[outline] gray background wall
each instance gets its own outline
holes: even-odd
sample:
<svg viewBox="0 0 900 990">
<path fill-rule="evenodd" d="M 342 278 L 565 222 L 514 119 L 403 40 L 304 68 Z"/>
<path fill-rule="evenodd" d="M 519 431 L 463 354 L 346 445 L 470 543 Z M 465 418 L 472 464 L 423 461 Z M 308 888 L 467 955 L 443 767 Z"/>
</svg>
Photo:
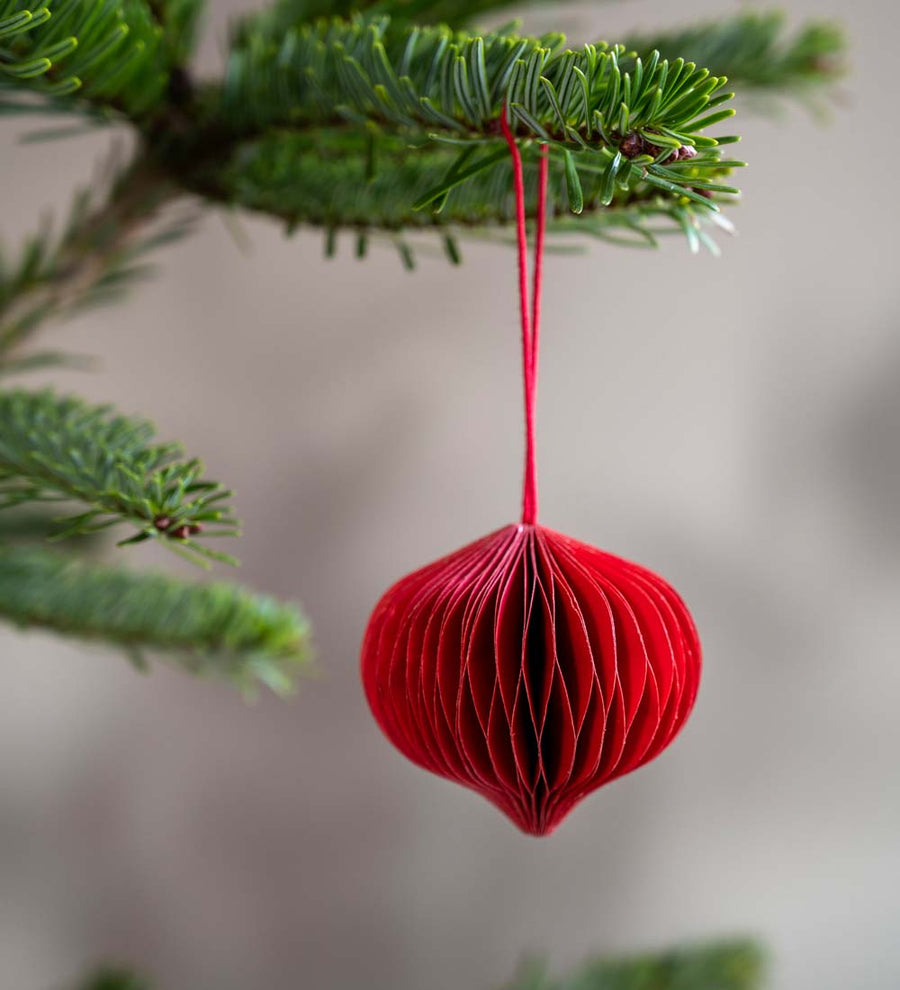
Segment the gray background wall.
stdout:
<svg viewBox="0 0 900 990">
<path fill-rule="evenodd" d="M 647 564 L 671 578 L 692 605 L 705 640 L 707 670 L 698 709 L 680 741 L 657 762 L 588 799 L 550 840 L 523 838 L 483 800 L 410 767 L 377 735 L 357 685 L 357 649 L 371 604 L 395 577 L 511 519 L 519 506 L 520 406 L 512 252 L 499 246 L 467 245 L 463 269 L 430 260 L 409 276 L 387 248 L 356 264 L 348 242 L 329 264 L 314 233 L 289 241 L 268 221 L 241 220 L 252 247 L 244 255 L 214 215 L 199 236 L 168 252 L 161 275 L 120 307 L 92 314 L 45 339 L 104 358 L 101 375 L 56 374 L 60 385 L 149 414 L 238 490 L 245 527 L 243 581 L 302 601 L 315 622 L 322 674 L 288 704 L 268 698 L 249 708 L 227 688 L 193 681 L 160 667 L 144 679 L 111 653 L 0 631 L 0 987 L 21 990 L 58 987 L 98 957 L 127 959 L 155 974 L 161 989 L 473 990 L 498 986 L 526 950 L 546 950 L 559 968 L 595 951 L 638 949 L 698 935 L 756 931 L 772 945 L 776 990 L 886 990 L 900 985 L 900 790 L 896 773 L 900 572 L 900 302 L 893 245 L 898 217 L 891 170 L 900 148 L 894 123 L 896 6 L 886 0 L 790 0 L 791 15 L 838 15 L 852 34 L 855 68 L 828 128 L 793 110 L 778 122 L 742 115 L 745 201 L 723 259 L 694 258 L 675 240 L 658 254 L 591 246 L 583 256 L 548 259 L 539 436 L 544 522 Z M 5 126 L 0 161 L 17 186 L 3 205 L 3 233 L 12 240 L 33 226 L 39 206 L 62 205 L 104 141 L 22 147 Z M 534 15 L 528 24 L 565 24 L 575 39 L 673 19 L 664 2 L 569 6 Z M 215 68 L 227 18 L 248 4 L 215 0 L 204 61 Z M 694 0 L 677 5 L 681 20 L 726 9 L 728 3 Z M 135 549 L 132 562 L 177 563 Z"/>
</svg>

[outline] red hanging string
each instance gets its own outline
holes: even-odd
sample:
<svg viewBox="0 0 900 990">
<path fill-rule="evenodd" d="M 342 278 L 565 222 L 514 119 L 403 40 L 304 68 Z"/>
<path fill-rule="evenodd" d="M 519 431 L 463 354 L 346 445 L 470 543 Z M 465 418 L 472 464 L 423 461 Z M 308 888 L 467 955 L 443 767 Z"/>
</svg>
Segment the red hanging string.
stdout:
<svg viewBox="0 0 900 990">
<path fill-rule="evenodd" d="M 535 525 L 537 518 L 537 506 L 535 404 L 536 392 L 538 343 L 543 266 L 543 256 L 546 227 L 546 207 L 548 176 L 548 146 L 542 144 L 539 171 L 537 217 L 533 296 L 529 304 L 526 212 L 523 170 L 520 151 L 508 123 L 505 106 L 500 118 L 502 131 L 510 150 L 512 159 L 518 246 L 518 273 L 522 338 L 526 447 L 522 511 L 522 524 Z"/>
<path fill-rule="evenodd" d="M 537 208 L 536 241 L 534 267 L 534 280 L 532 312 L 531 372 L 536 390 L 538 346 L 538 334 L 540 321 L 543 273 L 543 261 L 546 226 L 547 196 L 549 161 L 549 150 L 547 144 L 542 144 L 539 165 L 538 200 Z"/>
</svg>

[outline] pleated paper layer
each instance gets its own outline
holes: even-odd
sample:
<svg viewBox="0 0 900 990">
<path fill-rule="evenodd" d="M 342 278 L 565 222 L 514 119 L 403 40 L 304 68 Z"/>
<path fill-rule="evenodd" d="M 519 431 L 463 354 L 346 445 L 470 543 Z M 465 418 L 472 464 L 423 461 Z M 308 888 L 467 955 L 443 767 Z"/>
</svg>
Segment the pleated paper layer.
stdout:
<svg viewBox="0 0 900 990">
<path fill-rule="evenodd" d="M 385 593 L 373 612 L 362 647 L 362 675 L 369 704 L 384 733 L 413 763 L 482 793 L 528 834 L 548 834 L 578 801 L 597 788 L 651 760 L 671 742 L 692 709 L 699 682 L 702 649 L 688 609 L 669 584 L 649 570 L 537 525 L 511 525 L 403 578 Z"/>
</svg>

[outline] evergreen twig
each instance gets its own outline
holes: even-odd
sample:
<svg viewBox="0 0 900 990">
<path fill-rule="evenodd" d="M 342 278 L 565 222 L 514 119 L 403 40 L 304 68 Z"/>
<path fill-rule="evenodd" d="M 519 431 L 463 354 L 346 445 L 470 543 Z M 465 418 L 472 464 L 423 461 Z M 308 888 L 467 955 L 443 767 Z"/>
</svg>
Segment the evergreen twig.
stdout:
<svg viewBox="0 0 900 990">
<path fill-rule="evenodd" d="M 760 990 L 764 974 L 764 953 L 758 943 L 745 939 L 715 942 L 622 958 L 602 958 L 589 961 L 571 973 L 561 978 L 551 977 L 543 961 L 536 959 L 526 963 L 506 990 Z M 135 975 L 123 970 L 101 970 L 108 975 L 108 982 L 87 982 L 79 990 L 150 990 Z"/>
<path fill-rule="evenodd" d="M 151 990 L 151 984 L 143 978 L 127 969 L 116 967 L 103 967 L 89 975 L 79 983 L 77 990 Z"/>
<path fill-rule="evenodd" d="M 716 942 L 623 958 L 603 958 L 591 960 L 567 976 L 556 978 L 549 975 L 542 961 L 534 960 L 527 963 L 514 981 L 505 990 L 760 990 L 764 978 L 765 956 L 758 943 L 746 939 Z"/>
<path fill-rule="evenodd" d="M 812 94 L 826 92 L 843 73 L 844 39 L 839 26 L 827 21 L 814 21 L 804 24 L 792 34 L 788 32 L 785 15 L 780 11 L 755 11 L 749 10 L 721 20 L 704 22 L 673 30 L 628 36 L 625 43 L 628 47 L 642 53 L 658 50 L 664 58 L 685 57 L 710 67 L 713 72 L 726 74 L 731 84 L 740 87 L 741 92 L 790 96 L 808 99 Z"/>
<path fill-rule="evenodd" d="M 74 97 L 88 112 L 111 110 L 139 120 L 152 112 L 166 94 L 171 67 L 163 41 L 164 31 L 146 0 L 0 0 L 0 84 L 11 92 L 4 109 L 20 108 L 22 94 L 36 94 L 63 106 Z"/>
<path fill-rule="evenodd" d="M 342 117 L 355 123 L 384 125 L 420 142 L 437 139 L 502 146 L 498 117 L 505 106 L 522 137 L 585 153 L 609 172 L 614 183 L 656 174 L 658 165 L 684 146 L 696 149 L 697 164 L 716 162 L 718 146 L 732 139 L 714 138 L 701 133 L 735 112 L 724 106 L 734 94 L 723 91 L 725 80 L 680 59 L 670 64 L 656 57 L 632 63 L 623 46 L 586 45 L 576 50 L 566 49 L 564 35 L 525 39 L 504 34 L 480 36 L 456 32 L 442 26 L 422 28 L 381 18 L 356 17 L 349 21 L 333 20 L 300 25 L 274 38 L 254 35 L 248 43 L 232 47 L 221 110 L 233 124 L 257 131 L 262 127 L 327 123 Z M 689 189 L 676 181 L 679 196 Z"/>
<path fill-rule="evenodd" d="M 0 393 L 0 509 L 31 503 L 82 501 L 88 510 L 59 520 L 57 538 L 101 531 L 120 523 L 131 523 L 138 531 L 123 543 L 135 543 L 155 539 L 198 562 L 208 558 L 233 563 L 232 558 L 212 551 L 198 541 L 200 536 L 236 535 L 238 523 L 231 515 L 227 501 L 231 493 L 215 482 L 202 479 L 203 465 L 199 460 L 183 460 L 179 444 L 153 444 L 154 428 L 148 422 L 115 414 L 108 406 L 92 406 L 72 397 L 60 397 L 50 391 L 30 392 L 16 390 Z"/>
<path fill-rule="evenodd" d="M 291 232 L 303 223 L 333 232 L 346 230 L 359 238 L 377 237 L 380 232 L 442 231 L 446 236 L 487 237 L 506 231 L 513 212 L 509 163 L 506 155 L 487 168 L 448 189 L 438 211 L 416 208 L 416 201 L 430 199 L 445 183 L 459 157 L 458 149 L 437 145 L 411 156 L 404 142 L 381 135 L 377 147 L 378 168 L 368 176 L 370 147 L 365 138 L 338 128 L 321 129 L 314 134 L 282 132 L 245 144 L 230 163 L 196 171 L 191 181 L 204 197 L 282 217 Z M 581 165 L 582 212 L 576 217 L 571 212 L 564 158 L 557 156 L 551 160 L 548 204 L 551 234 L 578 234 L 636 246 L 655 246 L 659 234 L 686 233 L 691 249 L 717 249 L 709 235 L 710 223 L 731 228 L 719 215 L 699 206 L 692 200 L 663 195 L 656 186 L 641 182 L 626 190 L 616 185 L 608 207 L 601 202 L 606 189 L 603 169 L 594 169 L 577 154 L 570 156 Z M 688 160 L 677 166 L 684 177 L 688 177 L 712 199 L 724 203 L 733 198 L 733 188 L 725 184 L 717 170 L 692 169 Z M 531 203 L 536 180 L 536 156 L 526 151 L 526 179 Z"/>
<path fill-rule="evenodd" d="M 247 691 L 262 683 L 279 694 L 291 690 L 296 673 L 309 663 L 310 651 L 307 624 L 296 608 L 227 583 L 195 584 L 158 574 L 134 574 L 122 568 L 81 562 L 66 554 L 30 549 L 17 549 L 0 545 L 0 617 L 21 628 L 44 629 L 87 641 L 102 641 L 125 649 L 135 664 L 146 666 L 146 652 L 162 653 L 192 675 L 225 677 Z"/>
</svg>

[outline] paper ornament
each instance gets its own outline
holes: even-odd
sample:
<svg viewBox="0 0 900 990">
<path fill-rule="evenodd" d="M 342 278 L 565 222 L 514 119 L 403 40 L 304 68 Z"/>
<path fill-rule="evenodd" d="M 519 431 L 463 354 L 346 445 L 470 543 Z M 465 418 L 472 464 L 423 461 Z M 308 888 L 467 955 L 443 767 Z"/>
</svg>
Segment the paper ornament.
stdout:
<svg viewBox="0 0 900 990">
<path fill-rule="evenodd" d="M 700 647 L 691 616 L 675 591 L 655 573 L 540 526 L 510 525 L 400 580 L 385 594 L 372 615 L 363 646 L 363 674 L 368 702 L 386 736 L 414 763 L 481 792 L 527 833 L 548 834 L 580 799 L 598 787 L 652 759 L 672 740 L 693 706 L 699 681 Z"/>
<path fill-rule="evenodd" d="M 526 427 L 526 466 L 521 523 L 507 526 L 401 579 L 385 593 L 372 614 L 362 646 L 362 677 L 369 706 L 386 737 L 415 764 L 480 792 L 526 833 L 546 836 L 587 793 L 653 759 L 672 741 L 691 711 L 699 684 L 702 649 L 689 611 L 673 588 L 654 572 L 538 525 L 534 417 L 541 263 L 546 211 L 547 150 L 542 148 L 539 176 L 538 222 L 533 307 L 529 315 L 524 193 L 521 159 L 504 113 L 500 121 L 512 155 L 517 209 Z"/>
</svg>

